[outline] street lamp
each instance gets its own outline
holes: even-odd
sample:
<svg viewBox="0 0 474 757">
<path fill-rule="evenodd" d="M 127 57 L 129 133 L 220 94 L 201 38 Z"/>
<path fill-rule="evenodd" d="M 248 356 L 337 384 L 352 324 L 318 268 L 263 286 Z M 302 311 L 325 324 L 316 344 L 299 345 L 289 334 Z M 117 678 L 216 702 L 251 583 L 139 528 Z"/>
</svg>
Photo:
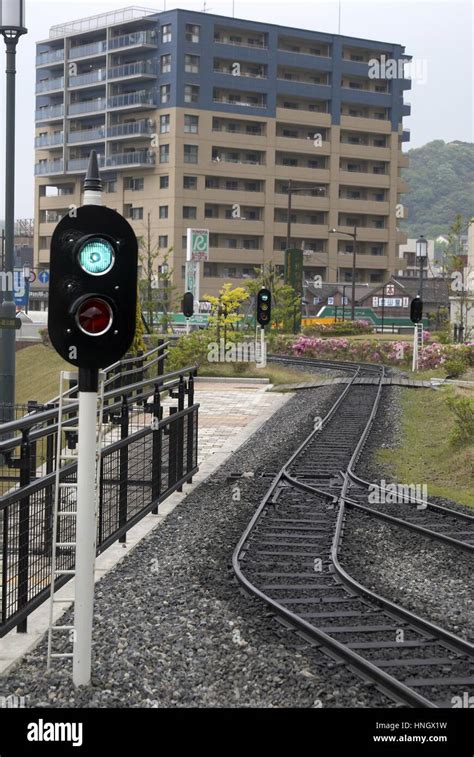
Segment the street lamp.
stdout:
<svg viewBox="0 0 474 757">
<path fill-rule="evenodd" d="M 6 120 L 5 202 L 5 250 L 3 263 L 4 267 L 4 282 L 10 281 L 11 286 L 6 286 L 0 302 L 0 317 L 11 322 L 15 317 L 16 311 L 13 293 L 14 265 L 14 202 L 15 180 L 15 97 L 16 47 L 20 36 L 27 33 L 25 26 L 24 0 L 0 0 L 0 30 L 6 45 Z M 8 414 L 12 419 L 15 397 L 15 328 L 2 328 L 0 332 L 0 405 L 8 406 Z M 8 419 L 4 414 L 4 420 Z"/>
<path fill-rule="evenodd" d="M 353 239 L 353 249 L 352 272 L 352 276 L 351 303 L 351 320 L 354 321 L 355 319 L 355 282 L 356 266 L 357 244 L 357 227 L 355 224 L 353 232 L 349 232 L 341 231 L 335 228 L 330 229 L 330 233 L 335 233 L 344 235 L 349 236 Z"/>
<path fill-rule="evenodd" d="M 416 257 L 419 261 L 420 269 L 420 287 L 419 296 L 422 301 L 423 287 L 423 269 L 424 263 L 428 256 L 428 242 L 422 234 L 416 241 Z"/>
</svg>

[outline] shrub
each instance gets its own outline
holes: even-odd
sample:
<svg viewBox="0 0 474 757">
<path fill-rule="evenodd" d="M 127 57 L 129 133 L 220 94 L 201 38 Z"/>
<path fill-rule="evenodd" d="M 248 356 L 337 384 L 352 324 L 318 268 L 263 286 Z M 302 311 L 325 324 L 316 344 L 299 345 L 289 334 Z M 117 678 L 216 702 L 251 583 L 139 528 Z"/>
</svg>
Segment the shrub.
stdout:
<svg viewBox="0 0 474 757">
<path fill-rule="evenodd" d="M 374 327 L 371 322 L 363 320 L 358 320 L 354 321 L 348 321 L 336 322 L 332 324 L 318 324 L 317 321 L 303 329 L 303 334 L 310 336 L 314 335 L 329 336 L 367 334 L 372 333 Z"/>
<path fill-rule="evenodd" d="M 454 356 L 445 360 L 443 367 L 447 375 L 457 378 L 463 374 L 467 369 L 468 365 L 467 361 L 460 356 Z"/>
<path fill-rule="evenodd" d="M 207 358 L 209 347 L 209 342 L 213 341 L 213 336 L 206 330 L 192 332 L 188 335 L 181 336 L 177 341 L 175 346 L 171 348 L 167 359 L 165 368 L 167 372 L 172 372 L 188 366 L 197 365 L 199 366 L 207 363 Z"/>
<path fill-rule="evenodd" d="M 453 445 L 465 445 L 474 442 L 474 399 L 470 397 L 460 396 L 449 396 L 446 401 L 448 406 L 454 415 L 454 425 L 450 435 L 450 440 Z"/>
<path fill-rule="evenodd" d="M 47 328 L 44 328 L 39 330 L 39 334 L 43 345 L 48 347 L 52 346 L 51 341 L 49 337 L 49 333 Z"/>
</svg>

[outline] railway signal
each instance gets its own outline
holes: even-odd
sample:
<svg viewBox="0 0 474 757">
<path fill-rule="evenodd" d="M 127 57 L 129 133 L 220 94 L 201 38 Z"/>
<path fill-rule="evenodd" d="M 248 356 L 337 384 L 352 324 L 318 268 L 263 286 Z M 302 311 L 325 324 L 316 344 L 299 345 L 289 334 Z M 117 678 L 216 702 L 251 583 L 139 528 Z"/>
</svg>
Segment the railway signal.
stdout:
<svg viewBox="0 0 474 757">
<path fill-rule="evenodd" d="M 263 288 L 259 290 L 257 297 L 257 321 L 262 328 L 270 324 L 271 312 L 271 293 L 269 289 Z"/>
<path fill-rule="evenodd" d="M 257 363 L 258 367 L 266 367 L 266 354 L 265 331 L 265 326 L 269 325 L 271 321 L 271 294 L 270 290 L 266 288 L 259 289 L 257 296 L 257 306 L 256 319 L 261 328 L 260 339 L 260 362 Z M 257 341 L 256 343 L 256 354 L 257 352 Z"/>
<path fill-rule="evenodd" d="M 194 314 L 194 295 L 190 290 L 184 293 L 182 300 L 182 311 L 186 319 L 186 333 L 189 333 L 189 329 L 190 325 L 189 320 Z"/>
<path fill-rule="evenodd" d="M 76 513 L 73 681 L 76 686 L 89 684 L 91 676 L 91 655 L 98 496 L 100 486 L 97 462 L 100 451 L 97 444 L 97 409 L 99 369 L 118 361 L 131 345 L 135 333 L 136 321 L 138 244 L 133 229 L 123 217 L 115 211 L 102 206 L 102 189 L 96 152 L 92 150 L 84 184 L 84 205 L 66 216 L 59 222 L 52 236 L 49 291 L 48 331 L 54 348 L 67 361 L 78 367 L 79 413 L 78 425 L 77 500 Z"/>
<path fill-rule="evenodd" d="M 48 331 L 54 348 L 66 360 L 79 368 L 98 369 L 114 363 L 124 355 L 132 343 L 135 331 L 137 287 L 137 240 L 132 228 L 126 220 L 114 210 L 96 205 L 85 205 L 77 209 L 73 217 L 67 215 L 59 222 L 52 236 L 49 296 Z"/>
<path fill-rule="evenodd" d="M 412 300 L 410 307 L 410 317 L 411 321 L 415 324 L 421 322 L 423 313 L 423 303 L 420 297 L 418 296 Z"/>
</svg>

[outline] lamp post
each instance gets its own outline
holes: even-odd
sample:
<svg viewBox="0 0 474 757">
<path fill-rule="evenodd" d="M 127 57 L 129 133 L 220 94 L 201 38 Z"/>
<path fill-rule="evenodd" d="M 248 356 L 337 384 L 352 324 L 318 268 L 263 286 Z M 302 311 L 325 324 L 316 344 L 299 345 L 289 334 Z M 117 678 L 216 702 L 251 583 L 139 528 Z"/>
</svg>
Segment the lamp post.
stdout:
<svg viewBox="0 0 474 757">
<path fill-rule="evenodd" d="M 20 36 L 27 33 L 25 26 L 24 0 L 0 0 L 0 32 L 4 38 L 6 49 L 6 127 L 5 135 L 6 149 L 5 174 L 5 249 L 3 263 L 4 281 L 9 283 L 5 287 L 0 306 L 0 317 L 10 321 L 15 318 L 16 310 L 13 293 L 14 267 L 14 202 L 15 180 L 15 95 L 16 47 Z M 0 404 L 5 406 L 4 420 L 12 419 L 15 396 L 15 329 L 0 329 Z"/>
<path fill-rule="evenodd" d="M 349 232 L 341 231 L 335 228 L 330 229 L 330 233 L 334 233 L 341 234 L 351 237 L 353 240 L 353 248 L 352 271 L 351 294 L 351 320 L 354 321 L 355 319 L 355 281 L 356 267 L 357 245 L 357 226 L 354 226 L 354 232 Z"/>
<path fill-rule="evenodd" d="M 424 263 L 427 258 L 428 254 L 428 242 L 422 234 L 416 241 L 416 257 L 419 261 L 420 269 L 420 289 L 419 294 L 421 301 L 423 297 L 423 269 Z"/>
</svg>

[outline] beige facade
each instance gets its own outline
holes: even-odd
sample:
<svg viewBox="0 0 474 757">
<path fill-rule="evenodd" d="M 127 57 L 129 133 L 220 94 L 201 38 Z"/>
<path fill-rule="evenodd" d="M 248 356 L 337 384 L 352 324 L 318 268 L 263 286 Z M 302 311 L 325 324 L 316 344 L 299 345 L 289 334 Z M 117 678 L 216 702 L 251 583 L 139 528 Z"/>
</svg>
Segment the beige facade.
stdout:
<svg viewBox="0 0 474 757">
<path fill-rule="evenodd" d="M 155 78 L 159 92 L 159 76 L 145 65 L 122 64 L 118 45 L 102 55 L 101 69 L 95 63 L 98 30 L 53 40 L 58 47 L 64 42 L 66 62 L 74 49 L 74 59 L 80 67 L 71 69 L 63 61 L 43 64 L 47 74 L 42 86 L 67 105 L 49 105 L 40 109 L 36 132 L 37 168 L 35 199 L 35 265 L 48 267 L 50 239 L 58 219 L 72 206 L 81 204 L 81 191 L 88 151 L 94 147 L 101 154 L 106 204 L 127 217 L 138 236 L 146 236 L 149 215 L 153 243 L 173 250 L 171 258 L 175 285 L 184 290 L 185 240 L 187 227 L 209 228 L 211 243 L 210 262 L 201 265 L 201 293 L 215 294 L 226 280 L 238 286 L 254 274 L 254 268 L 270 261 L 283 267 L 287 233 L 287 190 L 289 178 L 297 189 L 292 198 L 291 244 L 304 250 L 305 279 L 321 274 L 325 281 L 350 282 L 352 267 L 352 238 L 343 234 L 330 234 L 331 227 L 347 233 L 357 226 L 357 281 L 373 284 L 385 281 L 400 268 L 398 245 L 407 239 L 396 227 L 403 213 L 401 196 L 408 189 L 399 172 L 408 162 L 401 150 L 402 125 L 397 134 L 376 107 L 364 107 L 364 117 L 350 116 L 347 106 L 342 105 L 340 124 L 335 124 L 329 112 L 322 112 L 301 96 L 298 109 L 279 97 L 274 118 L 246 114 L 243 106 L 234 111 L 187 107 L 150 106 L 146 98 L 138 96 L 145 83 Z M 147 17 L 107 27 L 104 33 L 108 41 L 147 30 Z M 139 58 L 158 45 L 149 35 L 135 47 Z M 226 89 L 221 86 L 213 107 L 226 100 Z M 85 70 L 88 62 L 97 75 L 92 86 Z M 123 94 L 131 81 L 136 82 L 136 97 Z M 312 70 L 298 69 L 299 82 Z"/>
</svg>

